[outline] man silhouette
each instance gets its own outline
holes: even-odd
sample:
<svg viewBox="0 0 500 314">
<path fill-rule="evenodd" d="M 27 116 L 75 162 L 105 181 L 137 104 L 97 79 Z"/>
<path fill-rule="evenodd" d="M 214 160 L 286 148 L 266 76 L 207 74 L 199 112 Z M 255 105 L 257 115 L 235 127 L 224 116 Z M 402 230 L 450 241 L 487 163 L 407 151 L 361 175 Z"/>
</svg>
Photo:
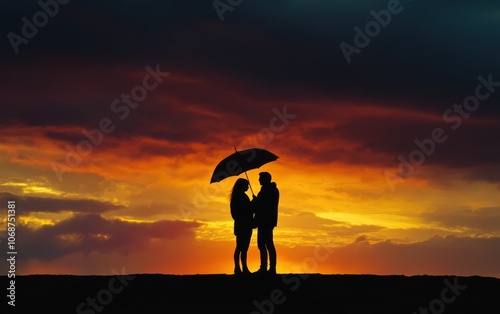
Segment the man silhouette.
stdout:
<svg viewBox="0 0 500 314">
<path fill-rule="evenodd" d="M 255 210 L 255 216 L 254 218 L 257 229 L 257 241 L 260 254 L 260 269 L 255 273 L 262 274 L 268 273 L 271 274 L 276 274 L 276 252 L 273 239 L 273 229 L 277 226 L 279 195 L 279 191 L 275 183 L 271 181 L 271 174 L 267 172 L 261 172 L 259 175 L 259 181 L 261 185 L 261 189 L 256 198 L 254 198 L 253 203 Z M 269 271 L 267 271 L 267 266 L 268 256 L 269 254 Z"/>
</svg>

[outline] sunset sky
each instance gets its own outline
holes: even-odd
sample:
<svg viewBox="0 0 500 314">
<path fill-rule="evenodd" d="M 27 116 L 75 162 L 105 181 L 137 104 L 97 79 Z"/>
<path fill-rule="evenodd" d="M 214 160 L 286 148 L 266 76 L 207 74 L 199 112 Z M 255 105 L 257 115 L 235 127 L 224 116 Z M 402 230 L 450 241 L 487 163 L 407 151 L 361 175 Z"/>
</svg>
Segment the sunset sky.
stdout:
<svg viewBox="0 0 500 314">
<path fill-rule="evenodd" d="M 17 274 L 85 274 L 138 273 L 190 274 L 232 273 L 235 241 L 227 196 L 237 177 L 209 184 L 215 165 L 237 148 L 264 147 L 280 158 L 248 173 L 255 195 L 259 190 L 258 171 L 270 171 L 281 193 L 278 226 L 275 230 L 279 273 L 370 274 L 437 274 L 500 276 L 500 44 L 500 2 L 490 1 L 326 1 L 242 1 L 234 7 L 215 7 L 213 1 L 74 1 L 49 7 L 46 15 L 36 1 L 2 1 L 0 73 L 0 195 L 2 230 L 6 227 L 8 199 L 17 201 Z M 255 272 L 259 266 L 255 231 L 249 252 L 249 268 Z M 5 274 L 8 268 L 2 257 L 0 274 Z M 6 253 L 6 239 L 3 231 L 1 250 Z M 35 16 L 37 25 L 22 26 Z"/>
</svg>

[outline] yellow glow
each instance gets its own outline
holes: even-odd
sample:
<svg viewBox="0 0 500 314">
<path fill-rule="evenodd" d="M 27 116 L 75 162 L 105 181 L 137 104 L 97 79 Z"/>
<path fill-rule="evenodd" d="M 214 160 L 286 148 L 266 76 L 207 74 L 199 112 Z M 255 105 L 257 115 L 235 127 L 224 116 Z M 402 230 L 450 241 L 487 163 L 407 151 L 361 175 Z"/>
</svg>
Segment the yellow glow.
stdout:
<svg viewBox="0 0 500 314">
<path fill-rule="evenodd" d="M 23 194 L 46 194 L 59 196 L 63 194 L 63 193 L 47 186 L 46 185 L 45 183 L 41 182 L 37 182 L 33 180 L 28 180 L 28 182 L 19 182 L 9 181 L 1 183 L 0 186 L 13 187 L 18 187 L 22 188 Z"/>
<path fill-rule="evenodd" d="M 202 226 L 196 230 L 196 234 L 195 238 L 199 240 L 222 241 L 234 241 L 233 225 L 233 221 L 216 221 L 214 222 L 204 222 Z"/>
<path fill-rule="evenodd" d="M 111 238 L 111 236 L 107 234 L 99 233 L 95 234 L 91 234 L 90 236 L 93 238 L 101 240 L 107 240 Z"/>
<path fill-rule="evenodd" d="M 31 228 L 36 229 L 38 229 L 44 226 L 51 226 L 55 225 L 55 221 L 51 219 L 38 217 L 32 216 L 22 216 L 19 218 L 20 223 L 27 225 Z"/>
<path fill-rule="evenodd" d="M 58 195 L 62 195 L 62 192 L 51 189 L 51 188 L 39 186 L 26 186 L 23 190 L 24 193 L 27 194 L 36 193 L 45 194 Z"/>
<path fill-rule="evenodd" d="M 52 226 L 63 220 L 70 219 L 74 214 L 70 212 L 52 213 L 44 213 L 40 212 L 40 213 L 18 216 L 17 218 L 20 223 L 24 224 L 30 228 L 34 229 L 38 229 L 45 226 Z"/>
<path fill-rule="evenodd" d="M 349 223 L 354 226 L 359 225 L 373 225 L 385 227 L 390 228 L 406 228 L 415 227 L 415 223 L 401 221 L 400 218 L 388 215 L 380 214 L 362 214 L 339 212 L 327 212 L 325 213 L 317 213 L 317 216 L 322 218 L 340 221 L 344 222 Z"/>
<path fill-rule="evenodd" d="M 77 243 L 83 240 L 83 235 L 79 233 L 69 233 L 65 234 L 57 235 L 58 238 L 64 241 L 73 243 Z"/>
<path fill-rule="evenodd" d="M 111 217 L 111 218 L 120 220 L 120 221 L 136 223 L 152 223 L 156 221 L 157 220 L 150 220 L 142 219 L 127 217 Z"/>
<path fill-rule="evenodd" d="M 5 182 L 1 184 L 0 184 L 1 186 L 5 186 L 20 187 L 25 187 L 29 185 L 27 183 L 17 182 Z"/>
</svg>

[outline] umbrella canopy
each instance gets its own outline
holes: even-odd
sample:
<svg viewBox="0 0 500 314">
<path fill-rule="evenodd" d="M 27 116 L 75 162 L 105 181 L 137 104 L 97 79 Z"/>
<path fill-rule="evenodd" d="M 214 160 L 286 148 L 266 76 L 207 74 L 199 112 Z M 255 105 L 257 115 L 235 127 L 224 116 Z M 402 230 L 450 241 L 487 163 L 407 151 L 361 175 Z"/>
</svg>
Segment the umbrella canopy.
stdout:
<svg viewBox="0 0 500 314">
<path fill-rule="evenodd" d="M 237 176 L 246 171 L 258 168 L 265 164 L 276 160 L 279 157 L 264 149 L 256 148 L 252 148 L 241 151 L 237 151 L 223 159 L 216 167 L 213 173 L 210 183 L 219 182 L 222 180 L 231 176 Z"/>
</svg>

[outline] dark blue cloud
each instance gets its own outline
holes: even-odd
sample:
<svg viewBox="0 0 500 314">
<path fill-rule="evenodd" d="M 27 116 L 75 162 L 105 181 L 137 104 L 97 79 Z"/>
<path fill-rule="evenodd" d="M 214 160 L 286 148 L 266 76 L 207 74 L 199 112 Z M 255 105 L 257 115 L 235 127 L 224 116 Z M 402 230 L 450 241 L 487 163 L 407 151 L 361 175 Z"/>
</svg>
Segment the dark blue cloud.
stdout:
<svg viewBox="0 0 500 314">
<path fill-rule="evenodd" d="M 96 214 L 121 209 L 123 206 L 112 204 L 108 202 L 104 202 L 88 199 L 61 199 L 44 197 L 30 196 L 20 196 L 4 192 L 0 192 L 0 200 L 5 203 L 9 200 L 16 200 L 23 208 L 23 212 L 27 213 L 38 212 L 52 213 L 65 212 L 90 213 Z"/>
<path fill-rule="evenodd" d="M 500 20 L 495 14 L 500 4 L 489 1 L 476 3 L 444 1 L 437 4 L 430 1 L 401 1 L 399 14 L 392 15 L 390 23 L 358 54 L 352 55 L 352 63 L 348 65 L 338 45 L 343 41 L 353 45 L 354 27 L 363 27 L 374 18 L 369 12 L 387 9 L 388 1 L 272 1 L 244 1 L 232 11 L 225 12 L 224 22 L 220 21 L 211 1 L 90 1 L 73 1 L 59 7 L 59 13 L 49 21 L 29 43 L 21 46 L 18 55 L 14 54 L 6 36 L 8 32 L 20 32 L 22 15 L 31 18 L 40 7 L 34 3 L 21 5 L 11 1 L 4 2 L 4 16 L 0 25 L 5 36 L 2 42 L 2 63 L 20 62 L 25 59 L 70 58 L 98 63 L 137 64 L 160 62 L 166 67 L 195 71 L 206 69 L 253 80 L 265 84 L 279 81 L 284 86 L 299 82 L 303 88 L 333 96 L 403 100 L 413 106 L 426 106 L 433 108 L 447 105 L 455 97 L 463 97 L 461 91 L 474 85 L 474 81 L 478 74 L 500 73 L 500 67 L 496 61 L 500 46 L 491 44 L 500 34 Z"/>
</svg>

